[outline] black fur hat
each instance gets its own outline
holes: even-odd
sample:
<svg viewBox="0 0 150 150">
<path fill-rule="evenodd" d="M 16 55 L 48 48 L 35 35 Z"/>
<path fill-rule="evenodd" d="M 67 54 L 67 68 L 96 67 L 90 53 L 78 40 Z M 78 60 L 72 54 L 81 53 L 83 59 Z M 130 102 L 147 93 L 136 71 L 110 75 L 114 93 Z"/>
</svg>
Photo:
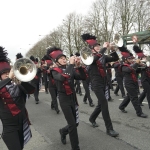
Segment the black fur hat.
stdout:
<svg viewBox="0 0 150 150">
<path fill-rule="evenodd" d="M 38 58 L 35 58 L 35 62 L 39 62 Z"/>
<path fill-rule="evenodd" d="M 141 50 L 139 46 L 135 45 L 133 46 L 133 50 L 138 56 L 138 58 L 142 58 L 146 56 L 144 55 L 142 50 Z"/>
<path fill-rule="evenodd" d="M 70 57 L 75 56 L 72 54 L 70 54 Z"/>
<path fill-rule="evenodd" d="M 16 59 L 23 58 L 23 57 L 21 53 L 17 53 L 16 58 Z"/>
<path fill-rule="evenodd" d="M 4 47 L 1 47 L 0 45 L 0 74 L 1 74 L 6 71 L 11 69 L 9 62 L 9 59 L 7 57 L 8 54 Z"/>
<path fill-rule="evenodd" d="M 34 63 L 35 61 L 35 57 L 34 56 L 30 56 L 30 58 Z"/>
<path fill-rule="evenodd" d="M 45 62 L 46 61 L 48 66 L 53 64 L 53 63 L 49 56 L 47 55 L 46 54 L 43 58 Z"/>
<path fill-rule="evenodd" d="M 76 56 L 80 56 L 80 53 L 78 52 L 75 53 Z"/>
</svg>

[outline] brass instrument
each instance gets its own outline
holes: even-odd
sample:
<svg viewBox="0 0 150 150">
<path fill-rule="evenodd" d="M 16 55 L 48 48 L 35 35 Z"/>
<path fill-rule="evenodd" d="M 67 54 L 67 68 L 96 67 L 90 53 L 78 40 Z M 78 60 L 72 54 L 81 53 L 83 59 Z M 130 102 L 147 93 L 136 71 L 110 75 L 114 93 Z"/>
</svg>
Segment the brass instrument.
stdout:
<svg viewBox="0 0 150 150">
<path fill-rule="evenodd" d="M 123 40 L 119 34 L 115 34 L 113 39 L 115 40 L 111 43 L 110 44 L 115 50 L 115 51 L 117 54 L 119 58 L 119 60 L 122 60 L 122 55 L 119 49 L 118 48 L 118 47 L 122 47 L 123 45 Z M 107 51 L 108 53 L 108 50 Z"/>
<path fill-rule="evenodd" d="M 86 65 L 88 65 L 92 64 L 92 63 L 94 59 L 94 57 L 90 48 L 86 47 L 82 48 L 82 50 L 80 52 L 80 54 L 82 62 Z"/>
<path fill-rule="evenodd" d="M 27 58 L 21 58 L 19 59 L 14 63 L 13 68 L 14 74 L 16 78 L 20 81 L 27 82 L 31 81 L 35 76 L 37 72 L 37 69 L 35 64 L 34 63 L 34 62 Z"/>
</svg>

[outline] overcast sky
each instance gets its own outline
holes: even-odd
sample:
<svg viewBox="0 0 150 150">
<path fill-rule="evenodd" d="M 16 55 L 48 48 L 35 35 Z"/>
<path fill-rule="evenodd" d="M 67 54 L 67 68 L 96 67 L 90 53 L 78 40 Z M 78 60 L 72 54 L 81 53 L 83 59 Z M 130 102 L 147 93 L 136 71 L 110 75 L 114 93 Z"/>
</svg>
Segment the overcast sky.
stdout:
<svg viewBox="0 0 150 150">
<path fill-rule="evenodd" d="M 83 14 L 87 14 L 93 2 L 93 0 L 0 0 L 0 46 L 2 46 L 6 48 L 9 54 L 8 57 L 12 59 L 13 63 L 15 61 L 16 55 L 16 54 L 20 52 L 24 55 L 29 49 L 31 47 L 39 40 L 43 37 L 39 36 L 40 35 L 45 35 L 61 24 L 63 19 L 65 19 L 68 14 L 74 12 Z"/>
</svg>

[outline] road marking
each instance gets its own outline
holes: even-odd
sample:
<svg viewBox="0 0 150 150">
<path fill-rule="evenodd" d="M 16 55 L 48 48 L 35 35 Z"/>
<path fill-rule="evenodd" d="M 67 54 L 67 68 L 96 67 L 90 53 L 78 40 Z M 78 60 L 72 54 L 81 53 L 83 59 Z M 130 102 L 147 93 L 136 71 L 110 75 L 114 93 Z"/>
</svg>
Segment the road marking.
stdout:
<svg viewBox="0 0 150 150">
<path fill-rule="evenodd" d="M 143 102 L 141 103 L 148 104 L 148 102 L 147 102 Z M 117 99 L 121 101 L 124 99 Z"/>
</svg>

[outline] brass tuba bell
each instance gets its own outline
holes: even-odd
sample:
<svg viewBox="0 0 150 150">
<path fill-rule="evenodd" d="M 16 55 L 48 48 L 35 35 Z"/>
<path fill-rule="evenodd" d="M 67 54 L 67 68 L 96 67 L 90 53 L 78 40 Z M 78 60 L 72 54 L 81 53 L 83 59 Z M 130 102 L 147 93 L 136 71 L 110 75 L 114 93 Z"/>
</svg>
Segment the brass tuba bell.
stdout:
<svg viewBox="0 0 150 150">
<path fill-rule="evenodd" d="M 13 69 L 15 77 L 20 81 L 27 82 L 31 81 L 35 76 L 37 72 L 37 69 L 35 64 L 34 63 L 34 62 L 27 58 L 21 58 L 17 60 L 14 64 Z"/>
</svg>

